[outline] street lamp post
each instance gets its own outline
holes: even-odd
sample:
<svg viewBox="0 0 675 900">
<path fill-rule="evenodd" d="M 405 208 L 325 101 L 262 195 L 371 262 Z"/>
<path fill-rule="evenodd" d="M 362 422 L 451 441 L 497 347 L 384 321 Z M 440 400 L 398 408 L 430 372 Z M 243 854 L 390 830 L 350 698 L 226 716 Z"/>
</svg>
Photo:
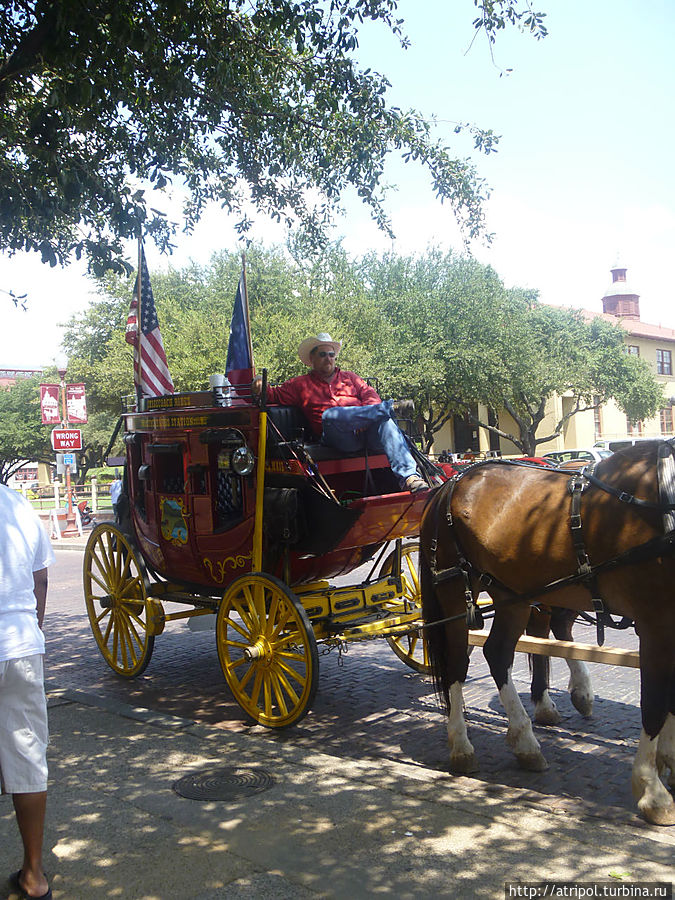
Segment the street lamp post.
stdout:
<svg viewBox="0 0 675 900">
<path fill-rule="evenodd" d="M 67 499 L 66 506 L 66 525 L 62 535 L 65 537 L 76 536 L 78 534 L 72 500 L 70 464 L 65 464 L 65 475 L 66 495 Z M 66 429 L 68 419 L 67 412 L 66 389 L 65 377 L 67 370 L 67 361 L 63 358 L 57 362 L 57 370 L 61 380 L 60 385 L 62 416 L 62 428 Z"/>
</svg>

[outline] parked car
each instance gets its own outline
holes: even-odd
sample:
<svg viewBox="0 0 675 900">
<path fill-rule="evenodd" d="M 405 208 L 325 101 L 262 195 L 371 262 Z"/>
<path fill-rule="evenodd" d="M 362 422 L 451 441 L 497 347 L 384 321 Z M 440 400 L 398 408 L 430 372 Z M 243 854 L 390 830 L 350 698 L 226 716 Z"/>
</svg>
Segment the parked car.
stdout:
<svg viewBox="0 0 675 900">
<path fill-rule="evenodd" d="M 613 452 L 625 449 L 636 444 L 646 441 L 652 441 L 658 439 L 655 437 L 639 437 L 635 438 L 630 438 L 610 440 L 602 440 L 598 441 L 594 444 L 594 448 L 600 448 L 607 449 Z"/>
<path fill-rule="evenodd" d="M 567 450 L 555 451 L 543 454 L 544 459 L 551 461 L 556 465 L 572 462 L 585 463 L 597 462 L 612 455 L 612 451 L 608 449 L 594 447 L 590 448 L 572 449 Z"/>
</svg>

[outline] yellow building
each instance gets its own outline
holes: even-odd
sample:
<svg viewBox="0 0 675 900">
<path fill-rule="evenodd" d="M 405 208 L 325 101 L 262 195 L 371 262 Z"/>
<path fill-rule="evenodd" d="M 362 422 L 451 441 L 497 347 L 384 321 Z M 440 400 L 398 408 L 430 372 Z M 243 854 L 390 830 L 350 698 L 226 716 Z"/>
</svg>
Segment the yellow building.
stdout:
<svg viewBox="0 0 675 900">
<path fill-rule="evenodd" d="M 600 316 L 624 328 L 627 352 L 643 358 L 663 389 L 664 400 L 662 407 L 654 418 L 641 422 L 630 422 L 612 400 L 597 410 L 579 413 L 568 419 L 559 437 L 538 446 L 537 453 L 576 448 L 590 447 L 600 441 L 612 441 L 633 438 L 651 438 L 672 437 L 675 433 L 673 408 L 675 404 L 675 330 L 643 322 L 640 318 L 639 297 L 630 287 L 626 277 L 627 268 L 617 262 L 611 270 L 612 282 L 602 298 L 603 313 L 583 310 L 588 319 Z M 519 450 L 509 441 L 502 439 L 456 415 L 438 434 L 433 449 L 438 454 L 445 448 L 459 453 L 471 448 L 474 452 L 498 451 L 505 456 L 518 454 Z M 537 431 L 539 437 L 552 433 L 556 425 L 573 406 L 572 396 L 554 395 L 548 402 L 545 417 Z M 518 429 L 507 412 L 501 411 L 499 417 L 501 431 L 518 434 Z M 488 408 L 479 406 L 476 413 L 481 421 L 488 421 Z"/>
</svg>

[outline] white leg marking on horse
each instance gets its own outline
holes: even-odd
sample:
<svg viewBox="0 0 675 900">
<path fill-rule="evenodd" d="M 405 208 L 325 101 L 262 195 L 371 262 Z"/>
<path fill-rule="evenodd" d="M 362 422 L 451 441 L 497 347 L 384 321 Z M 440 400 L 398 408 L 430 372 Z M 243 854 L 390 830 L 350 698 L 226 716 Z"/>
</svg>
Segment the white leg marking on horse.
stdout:
<svg viewBox="0 0 675 900">
<path fill-rule="evenodd" d="M 675 825 L 675 802 L 659 778 L 657 768 L 657 754 L 658 738 L 650 739 L 643 728 L 633 766 L 631 779 L 633 795 L 642 814 L 650 823 L 660 825 Z"/>
<path fill-rule="evenodd" d="M 561 716 L 554 701 L 550 697 L 548 689 L 545 689 L 541 698 L 535 705 L 534 719 L 537 724 L 544 725 L 553 725 L 558 724 L 561 720 Z"/>
<path fill-rule="evenodd" d="M 594 695 L 589 672 L 587 665 L 582 661 L 578 660 L 568 659 L 566 661 L 570 671 L 570 677 L 568 687 L 572 703 L 582 716 L 586 717 L 590 717 L 593 711 Z"/>
<path fill-rule="evenodd" d="M 658 737 L 656 762 L 658 770 L 661 775 L 666 777 L 666 780 L 670 787 L 675 787 L 675 716 L 671 712 L 667 717 L 664 725 Z"/>
<path fill-rule="evenodd" d="M 453 771 L 466 774 L 476 771 L 478 767 L 476 762 L 474 749 L 468 738 L 464 712 L 463 690 L 461 682 L 455 682 L 450 687 L 450 696 L 451 706 L 447 724 L 448 738 L 450 749 L 450 766 Z"/>
<path fill-rule="evenodd" d="M 533 732 L 531 722 L 514 687 L 511 676 L 511 669 L 509 667 L 507 681 L 499 692 L 499 696 L 508 718 L 507 742 L 514 752 L 521 767 L 531 771 L 544 771 L 548 766 Z"/>
</svg>

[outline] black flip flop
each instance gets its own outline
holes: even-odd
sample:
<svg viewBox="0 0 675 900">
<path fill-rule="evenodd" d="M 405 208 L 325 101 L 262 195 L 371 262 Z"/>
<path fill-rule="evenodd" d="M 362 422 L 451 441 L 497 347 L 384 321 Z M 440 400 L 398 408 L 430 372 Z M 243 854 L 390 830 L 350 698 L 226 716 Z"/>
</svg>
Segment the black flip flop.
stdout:
<svg viewBox="0 0 675 900">
<path fill-rule="evenodd" d="M 52 900 L 52 891 L 50 887 L 43 895 L 36 896 L 27 894 L 20 884 L 20 877 L 23 870 L 19 870 L 10 876 L 9 881 L 12 889 L 17 891 L 21 895 L 21 900 Z"/>
</svg>

